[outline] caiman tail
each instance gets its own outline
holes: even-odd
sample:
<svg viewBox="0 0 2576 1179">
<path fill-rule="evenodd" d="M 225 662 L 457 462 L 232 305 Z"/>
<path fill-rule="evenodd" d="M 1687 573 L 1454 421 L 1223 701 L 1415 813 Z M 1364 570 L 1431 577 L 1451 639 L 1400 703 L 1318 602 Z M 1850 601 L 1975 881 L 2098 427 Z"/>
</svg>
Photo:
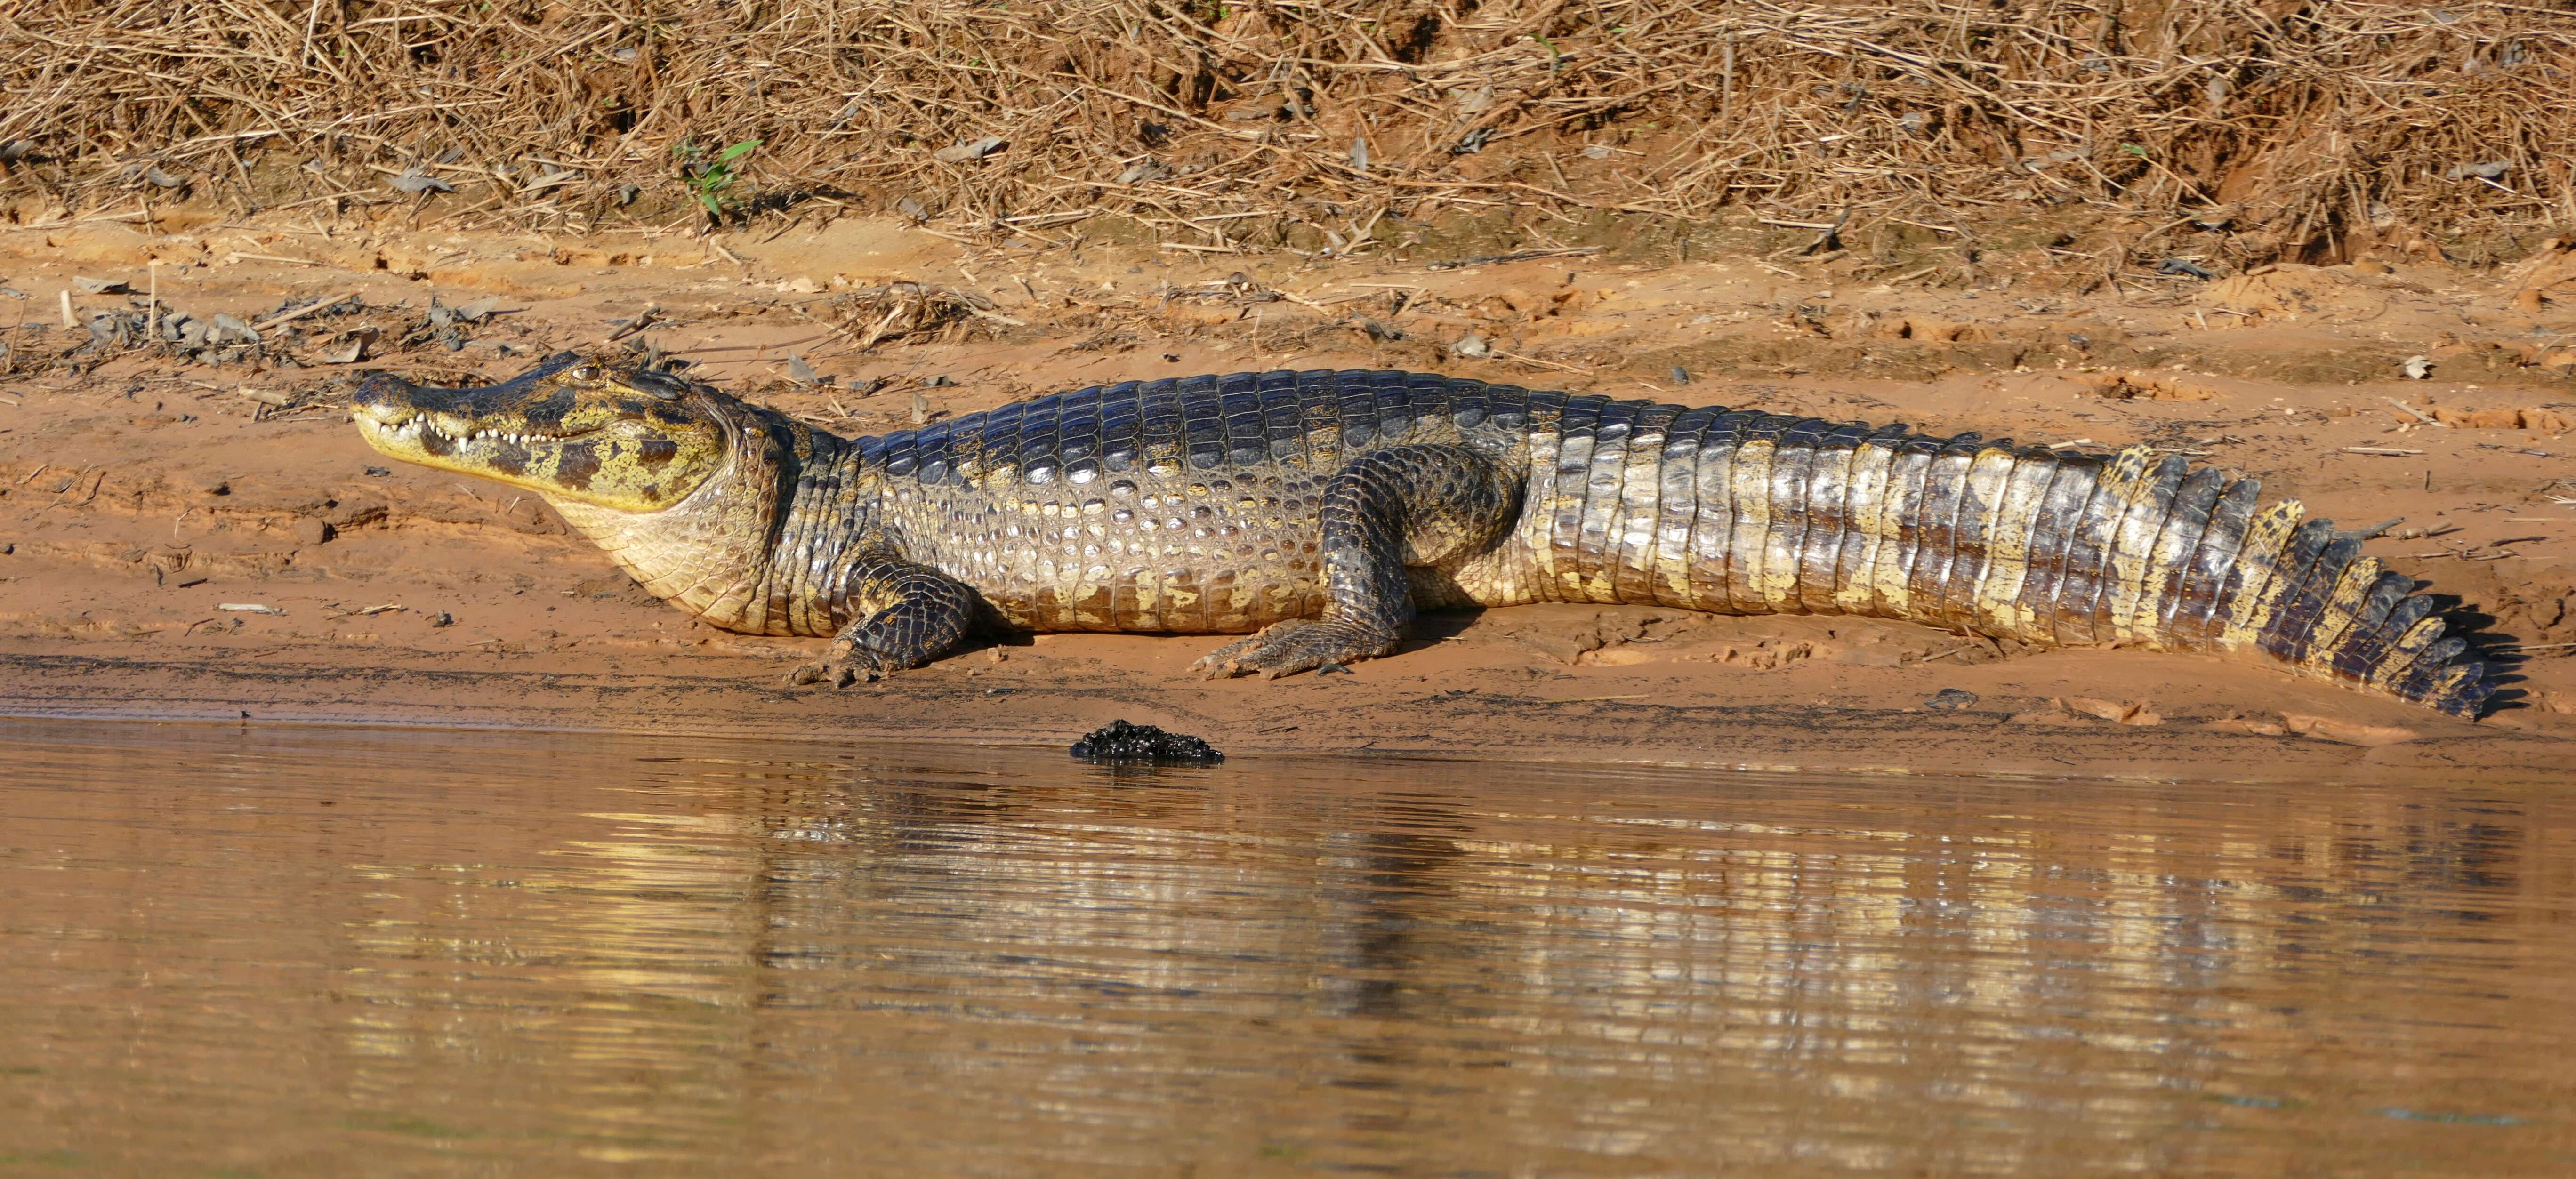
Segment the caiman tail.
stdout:
<svg viewBox="0 0 2576 1179">
<path fill-rule="evenodd" d="M 1553 432 L 1534 411 L 1531 502 L 1521 524 L 1539 565 L 1540 596 L 1573 601 L 1652 603 L 1716 612 L 1844 614 L 1889 617 L 2045 645 L 2113 645 L 2250 654 L 2300 674 L 2371 688 L 2463 717 L 2475 717 L 2493 688 L 2408 577 L 2388 572 L 2328 520 L 2308 519 L 2296 499 L 2258 505 L 2259 483 L 2135 446 L 2107 457 L 1963 435 L 1943 440 L 1907 430 L 1758 413 L 1569 397 Z"/>
</svg>

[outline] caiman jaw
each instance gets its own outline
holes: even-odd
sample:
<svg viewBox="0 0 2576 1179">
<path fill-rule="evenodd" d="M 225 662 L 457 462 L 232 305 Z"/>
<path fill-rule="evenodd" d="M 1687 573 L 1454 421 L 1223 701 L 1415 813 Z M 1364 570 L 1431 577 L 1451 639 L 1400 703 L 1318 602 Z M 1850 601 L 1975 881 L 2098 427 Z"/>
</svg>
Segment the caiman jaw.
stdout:
<svg viewBox="0 0 2576 1179">
<path fill-rule="evenodd" d="M 414 449 L 426 455 L 445 456 L 456 453 L 459 445 L 506 444 L 523 447 L 558 443 L 595 434 L 596 429 L 573 433 L 513 432 L 492 428 L 476 428 L 451 416 L 411 410 L 401 406 L 373 405 L 359 407 L 354 414 L 363 436 L 380 451 L 408 461 L 419 461 L 400 451 L 400 447 Z"/>
<path fill-rule="evenodd" d="M 550 358 L 525 374 L 494 386 L 457 389 L 423 387 L 384 373 L 368 377 L 352 397 L 353 418 L 371 448 L 403 461 L 528 488 L 558 502 L 576 502 L 624 512 L 657 512 L 672 506 L 725 464 L 730 436 L 713 399 L 700 387 L 666 374 L 628 371 L 565 354 Z"/>
</svg>

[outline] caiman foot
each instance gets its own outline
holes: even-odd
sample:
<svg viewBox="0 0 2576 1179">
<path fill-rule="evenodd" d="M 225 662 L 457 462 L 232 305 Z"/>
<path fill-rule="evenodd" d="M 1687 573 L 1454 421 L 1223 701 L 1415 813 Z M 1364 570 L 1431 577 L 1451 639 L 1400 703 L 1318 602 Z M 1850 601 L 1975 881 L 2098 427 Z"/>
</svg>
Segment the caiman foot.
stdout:
<svg viewBox="0 0 2576 1179">
<path fill-rule="evenodd" d="M 1272 625 L 1257 634 L 1219 648 L 1197 661 L 1192 667 L 1216 678 L 1261 674 L 1271 678 L 1393 654 L 1401 644 L 1401 637 L 1382 634 L 1345 621 L 1290 620 Z"/>
<path fill-rule="evenodd" d="M 819 683 L 838 688 L 861 682 L 871 682 L 884 678 L 888 670 L 866 651 L 834 652 L 825 659 L 803 663 L 790 672 L 786 679 L 787 686 L 806 686 Z"/>
</svg>

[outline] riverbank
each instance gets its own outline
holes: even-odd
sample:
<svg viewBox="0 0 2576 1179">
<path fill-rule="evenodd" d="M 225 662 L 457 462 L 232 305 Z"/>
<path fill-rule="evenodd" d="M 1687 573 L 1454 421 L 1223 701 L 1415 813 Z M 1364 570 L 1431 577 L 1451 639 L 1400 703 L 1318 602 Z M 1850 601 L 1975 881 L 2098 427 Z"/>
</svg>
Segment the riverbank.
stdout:
<svg viewBox="0 0 2576 1179">
<path fill-rule="evenodd" d="M 1396 752 L 1483 758 L 2144 776 L 2566 775 L 2576 762 L 2576 476 L 2570 316 L 2533 269 L 2478 273 L 2394 251 L 2343 267 L 2283 267 L 2223 280 L 2085 285 L 2053 271 L 2044 245 L 1915 274 L 1861 273 L 1834 261 L 1618 262 L 1573 250 L 1502 259 L 1338 260 L 1122 248 L 977 248 L 900 226 L 847 219 L 819 229 L 620 241 L 205 221 L 0 232 L 8 374 L 0 388 L 0 710 L 15 714 L 482 726 L 1058 743 L 1117 716 L 1198 733 L 1231 752 Z M 531 496 L 384 463 L 357 439 L 341 407 L 354 372 L 377 366 L 448 384 L 505 376 L 552 349 L 643 347 L 690 358 L 707 378 L 843 433 L 866 434 L 1104 379 L 1264 368 L 1403 367 L 1608 394 L 1739 405 L 2102 447 L 2145 441 L 2243 471 L 2352 528 L 2394 520 L 2368 551 L 2473 609 L 2510 681 L 2505 706 L 2477 724 L 2219 659 L 2126 651 L 2036 652 L 1873 620 L 1718 618 L 1651 608 L 1540 607 L 1432 618 L 1408 652 L 1329 677 L 1209 682 L 1186 670 L 1213 638 L 1046 635 L 974 648 L 927 668 L 835 693 L 782 685 L 815 643 L 717 634 L 645 596 Z M 172 316 L 199 336 L 141 347 Z M 1977 697 L 1953 712 L 1925 704 L 1947 688 Z"/>
</svg>

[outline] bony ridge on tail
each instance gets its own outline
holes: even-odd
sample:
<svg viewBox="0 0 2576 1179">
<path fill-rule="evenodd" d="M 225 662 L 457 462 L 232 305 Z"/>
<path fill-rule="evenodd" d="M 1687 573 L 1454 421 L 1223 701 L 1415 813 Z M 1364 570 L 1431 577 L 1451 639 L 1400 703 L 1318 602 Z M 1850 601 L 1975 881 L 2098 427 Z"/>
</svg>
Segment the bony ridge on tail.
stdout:
<svg viewBox="0 0 2576 1179">
<path fill-rule="evenodd" d="M 1564 602 L 1651 604 L 1725 613 L 1815 613 L 1887 617 L 2042 645 L 2120 645 L 2238 654 L 2474 718 L 2492 689 L 2423 595 L 2293 500 L 2260 505 L 2258 483 L 2136 447 L 2108 456 L 1743 410 L 1613 400 L 1416 373 L 1369 371 L 1235 373 L 1084 388 L 875 437 L 843 439 L 675 373 L 562 353 L 499 386 L 444 390 L 371 375 L 353 398 L 361 434 L 387 456 L 533 489 L 652 592 L 715 626 L 749 634 L 831 636 L 824 658 L 799 668 L 794 681 L 843 683 L 929 662 L 982 623 L 1027 630 L 1244 634 L 1200 661 L 1213 674 L 1284 674 L 1395 653 L 1417 609 Z"/>
</svg>

